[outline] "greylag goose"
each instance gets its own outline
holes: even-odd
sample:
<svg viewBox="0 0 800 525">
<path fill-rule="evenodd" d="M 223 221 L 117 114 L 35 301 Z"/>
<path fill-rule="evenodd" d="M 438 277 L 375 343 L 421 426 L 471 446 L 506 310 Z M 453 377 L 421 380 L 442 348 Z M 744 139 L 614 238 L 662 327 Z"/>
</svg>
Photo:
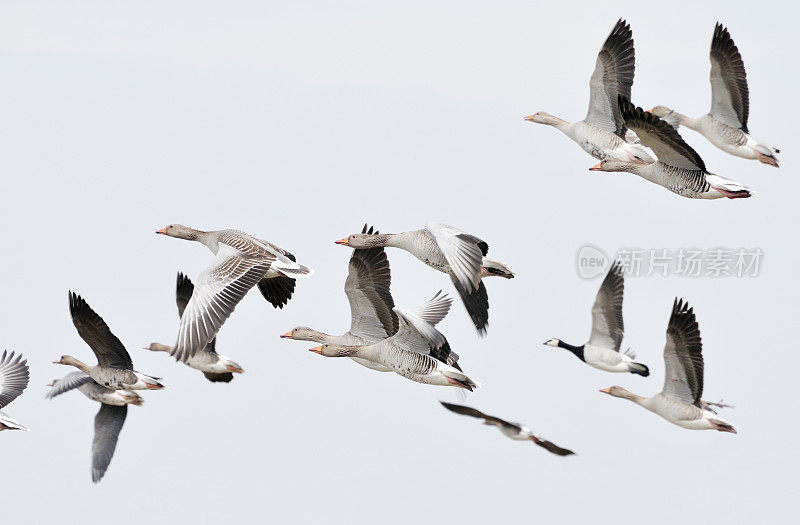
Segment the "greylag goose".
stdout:
<svg viewBox="0 0 800 525">
<path fill-rule="evenodd" d="M 592 308 L 592 329 L 589 341 L 581 346 L 573 346 L 553 337 L 543 344 L 548 346 L 564 348 L 591 367 L 608 372 L 637 374 L 646 377 L 650 374 L 647 366 L 634 361 L 635 357 L 629 350 L 624 353 L 620 352 L 624 331 L 622 309 L 624 290 L 624 278 L 622 265 L 616 261 L 611 267 L 601 285 Z"/>
<path fill-rule="evenodd" d="M 621 115 L 627 126 L 634 130 L 643 142 L 655 152 L 658 158 L 657 162 L 647 165 L 631 162 L 606 159 L 589 169 L 595 171 L 618 172 L 622 171 L 632 173 L 661 186 L 683 197 L 701 199 L 714 199 L 726 197 L 731 199 L 751 197 L 750 189 L 736 182 L 708 172 L 702 159 L 697 152 L 687 144 L 673 127 L 655 115 L 644 111 L 621 97 L 619 101 Z"/>
<path fill-rule="evenodd" d="M 176 359 L 186 362 L 188 358 L 205 348 L 214 338 L 221 327 L 247 292 L 257 284 L 265 298 L 276 307 L 282 307 L 290 298 L 294 289 L 294 279 L 310 277 L 314 271 L 297 263 L 292 254 L 270 243 L 238 230 L 201 231 L 178 224 L 172 224 L 155 232 L 168 236 L 202 243 L 208 247 L 216 256 L 211 266 L 201 273 L 197 280 L 197 286 L 181 318 L 177 341 L 172 354 Z"/>
<path fill-rule="evenodd" d="M 232 381 L 234 373 L 244 373 L 243 368 L 229 358 L 216 352 L 216 336 L 204 348 L 188 358 L 185 362 L 189 367 L 200 370 L 210 382 L 228 382 Z M 176 293 L 176 300 L 179 316 L 182 317 L 185 309 L 193 294 L 194 286 L 188 277 L 179 272 L 177 276 Z M 154 342 L 144 349 L 173 354 L 174 347 Z"/>
<path fill-rule="evenodd" d="M 102 479 L 113 457 L 120 432 L 127 417 L 127 404 L 133 404 L 139 406 L 143 404 L 142 398 L 133 391 L 108 389 L 98 384 L 89 376 L 81 371 L 69 373 L 62 380 L 55 380 L 48 386 L 52 387 L 46 398 L 51 399 L 72 389 L 77 389 L 90 399 L 101 403 L 100 408 L 95 418 L 95 432 L 92 448 L 92 480 L 95 484 Z"/>
<path fill-rule="evenodd" d="M 573 451 L 558 446 L 551 442 L 538 437 L 528 428 L 520 424 L 508 422 L 499 418 L 487 415 L 476 409 L 462 405 L 444 402 L 440 402 L 445 408 L 455 413 L 472 417 L 484 420 L 484 424 L 497 427 L 502 433 L 511 439 L 523 441 L 532 441 L 539 446 L 556 455 L 563 456 L 574 455 Z"/>
<path fill-rule="evenodd" d="M 651 112 L 677 128 L 681 125 L 700 133 L 718 148 L 730 154 L 747 159 L 752 159 L 776 167 L 781 166 L 777 156 L 780 150 L 758 141 L 749 134 L 748 126 L 749 108 L 749 92 L 745 68 L 739 51 L 727 29 L 718 22 L 715 26 L 710 52 L 711 69 L 710 78 L 712 93 L 711 109 L 708 114 L 698 118 L 690 118 L 662 105 L 654 107 Z"/>
<path fill-rule="evenodd" d="M 393 309 L 395 305 L 390 292 L 391 274 L 389 263 L 383 247 L 366 249 L 354 249 L 348 264 L 348 275 L 345 282 L 344 290 L 350 304 L 351 320 L 350 330 L 345 334 L 337 336 L 317 331 L 305 326 L 299 326 L 280 336 L 282 338 L 345 345 L 370 345 L 394 335 L 397 331 L 399 320 Z M 392 369 L 374 362 L 356 357 L 351 357 L 357 364 L 383 372 L 391 372 Z M 365 225 L 362 229 L 363 234 L 380 234 L 377 230 Z"/>
<path fill-rule="evenodd" d="M 404 377 L 420 383 L 444 386 L 455 386 L 471 391 L 480 385 L 462 372 L 457 362 L 458 356 L 452 351 L 446 338 L 435 327 L 446 315 L 453 300 L 439 293 L 415 311 L 411 311 L 395 307 L 399 322 L 398 331 L 391 337 L 370 345 L 346 345 L 325 343 L 309 350 L 327 357 L 358 357 L 384 366 Z"/>
<path fill-rule="evenodd" d="M 163 389 L 164 385 L 157 378 L 134 371 L 130 356 L 122 343 L 111 331 L 103 319 L 77 294 L 70 292 L 69 297 L 70 311 L 73 323 L 82 339 L 87 343 L 97 357 L 98 365 L 90 366 L 69 355 L 65 355 L 52 363 L 76 367 L 100 385 L 113 390 L 128 390 Z"/>
<path fill-rule="evenodd" d="M 737 433 L 734 426 L 716 415 L 711 406 L 727 407 L 720 403 L 710 403 L 702 400 L 704 373 L 704 366 L 700 333 L 693 309 L 685 302 L 676 298 L 668 324 L 664 357 L 666 369 L 664 386 L 661 392 L 652 397 L 647 398 L 636 395 L 619 386 L 613 386 L 600 391 L 612 396 L 628 399 L 674 424 L 692 430 L 706 430 L 713 429 L 724 432 Z"/>
<path fill-rule="evenodd" d="M 619 94 L 630 99 L 635 67 L 635 52 L 631 29 L 624 19 L 620 19 L 611 31 L 598 55 L 595 69 L 590 80 L 590 99 L 587 117 L 582 121 L 571 123 L 544 112 L 539 112 L 524 118 L 528 121 L 552 126 L 561 131 L 580 146 L 585 151 L 599 160 L 616 159 L 645 164 L 651 163 L 655 160 L 639 142 L 637 137 L 627 129 L 620 116 L 617 104 L 617 98 Z"/>
<path fill-rule="evenodd" d="M 14 352 L 3 351 L 2 356 L 0 356 L 0 409 L 4 408 L 21 395 L 28 385 L 29 377 L 29 368 L 26 361 L 22 355 L 15 356 Z M 0 410 L 0 431 L 7 430 L 21 430 L 28 431 L 29 429 Z"/>
<path fill-rule="evenodd" d="M 356 248 L 396 247 L 407 251 L 432 268 L 449 275 L 459 294 L 479 334 L 484 336 L 488 323 L 488 295 L 481 278 L 495 276 L 513 279 L 514 273 L 502 263 L 485 259 L 489 245 L 482 240 L 451 226 L 430 222 L 423 229 L 395 234 L 354 234 L 335 242 L 339 244 Z"/>
<path fill-rule="evenodd" d="M 115 390 L 109 389 L 98 384 L 88 375 L 80 371 L 74 371 L 60 379 L 56 379 L 51 382 L 47 386 L 51 388 L 46 395 L 46 399 L 51 399 L 72 390 L 76 389 L 90 399 L 102 403 L 117 406 L 122 406 L 128 404 L 139 406 L 144 405 L 144 400 L 137 392 L 130 390 Z"/>
</svg>

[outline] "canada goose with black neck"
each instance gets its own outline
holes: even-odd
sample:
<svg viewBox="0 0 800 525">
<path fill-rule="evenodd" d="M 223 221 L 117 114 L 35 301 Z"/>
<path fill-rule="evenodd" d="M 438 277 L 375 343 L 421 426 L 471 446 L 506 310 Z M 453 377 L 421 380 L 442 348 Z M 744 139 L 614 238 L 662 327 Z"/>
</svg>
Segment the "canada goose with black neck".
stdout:
<svg viewBox="0 0 800 525">
<path fill-rule="evenodd" d="M 589 366 L 608 372 L 637 374 L 645 377 L 649 375 L 649 368 L 645 365 L 634 361 L 635 356 L 627 352 L 621 354 L 620 350 L 624 332 L 622 309 L 624 290 L 623 266 L 616 261 L 609 270 L 601 285 L 592 308 L 592 329 L 589 341 L 582 346 L 574 346 L 555 338 L 550 339 L 543 344 L 548 346 L 563 348 L 569 351 Z"/>
</svg>

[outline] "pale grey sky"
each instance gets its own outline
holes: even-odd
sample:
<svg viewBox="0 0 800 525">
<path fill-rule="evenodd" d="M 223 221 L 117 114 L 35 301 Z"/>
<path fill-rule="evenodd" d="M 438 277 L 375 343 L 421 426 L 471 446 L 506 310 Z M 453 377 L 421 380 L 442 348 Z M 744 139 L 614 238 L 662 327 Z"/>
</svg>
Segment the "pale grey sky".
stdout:
<svg viewBox="0 0 800 525">
<path fill-rule="evenodd" d="M 31 384 L 6 411 L 33 430 L 0 434 L 2 518 L 10 522 L 159 523 L 274 522 L 383 523 L 539 521 L 610 523 L 787 522 L 797 488 L 797 320 L 797 172 L 795 108 L 797 7 L 789 2 L 621 2 L 409 2 L 388 8 L 371 2 L 5 2 L 0 3 L 0 167 L 4 183 L 0 216 L 7 249 L 0 266 L 6 278 L 0 309 L 0 347 L 24 353 L 31 364 Z M 332 242 L 370 222 L 387 232 L 414 229 L 432 220 L 453 224 L 488 241 L 491 255 L 519 272 L 515 280 L 488 281 L 492 315 L 487 339 L 479 340 L 459 303 L 441 326 L 466 371 L 484 384 L 466 403 L 493 414 L 520 422 L 579 455 L 562 459 L 443 410 L 437 400 L 457 400 L 453 389 L 427 386 L 309 353 L 307 343 L 280 340 L 277 335 L 301 323 L 336 334 L 346 331 L 350 316 L 342 289 L 349 251 Z M 756 196 L 746 200 L 692 201 L 626 174 L 589 173 L 594 160 L 557 131 L 521 119 L 540 109 L 573 121 L 584 117 L 597 50 L 620 15 L 631 23 L 638 53 L 633 101 L 645 107 L 666 103 L 694 116 L 709 109 L 708 48 L 715 21 L 727 23 L 746 63 L 751 95 L 750 129 L 756 137 L 783 149 L 781 170 L 728 156 L 693 131 L 681 131 L 712 171 L 751 186 Z M 171 343 L 178 327 L 172 289 L 177 270 L 195 277 L 212 257 L 203 246 L 155 236 L 154 230 L 174 221 L 204 229 L 239 228 L 276 243 L 316 270 L 283 311 L 275 311 L 255 292 L 246 297 L 219 335 L 218 348 L 247 369 L 229 385 L 210 384 L 197 372 L 139 348 L 154 340 Z M 629 278 L 625 298 L 626 342 L 652 370 L 650 378 L 605 374 L 541 343 L 552 336 L 580 345 L 589 334 L 589 311 L 599 282 L 580 279 L 574 255 L 587 242 L 613 254 L 618 248 L 759 247 L 765 252 L 761 276 L 749 279 Z M 147 393 L 144 408 L 132 407 L 111 466 L 99 486 L 90 482 L 90 452 L 96 404 L 76 393 L 45 402 L 46 383 L 70 370 L 49 363 L 64 353 L 92 360 L 69 319 L 66 295 L 70 288 L 82 294 L 127 346 L 139 371 L 165 377 L 168 390 Z M 739 435 L 687 431 L 597 390 L 617 383 L 646 396 L 662 389 L 664 329 L 676 294 L 695 305 L 704 341 L 706 398 L 730 400 L 737 408 L 723 414 L 740 428 Z M 453 292 L 448 279 L 398 250 L 389 251 L 396 304 L 413 308 L 441 288 Z"/>
</svg>

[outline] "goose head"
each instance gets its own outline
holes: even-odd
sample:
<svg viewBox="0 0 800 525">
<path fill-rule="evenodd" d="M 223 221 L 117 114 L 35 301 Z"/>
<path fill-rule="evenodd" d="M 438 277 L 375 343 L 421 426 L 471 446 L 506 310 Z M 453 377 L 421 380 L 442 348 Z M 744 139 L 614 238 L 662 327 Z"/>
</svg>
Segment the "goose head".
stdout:
<svg viewBox="0 0 800 525">
<path fill-rule="evenodd" d="M 281 338 L 288 339 L 319 342 L 323 342 L 322 334 L 311 328 L 306 326 L 298 326 L 287 332 L 280 335 Z"/>
<path fill-rule="evenodd" d="M 156 233 L 186 240 L 197 240 L 198 231 L 181 224 L 171 224 L 161 229 L 156 231 Z"/>
<path fill-rule="evenodd" d="M 547 346 L 554 347 L 559 347 L 561 343 L 560 339 L 555 338 L 551 338 L 543 344 Z"/>
<path fill-rule="evenodd" d="M 554 126 L 565 121 L 548 113 L 544 112 L 537 112 L 533 114 L 525 117 L 524 116 L 524 120 L 534 123 Z"/>
<path fill-rule="evenodd" d="M 613 159 L 605 159 L 588 169 L 591 171 L 618 172 L 624 172 L 637 173 L 640 167 L 644 165 L 643 163 L 632 162 Z"/>
<path fill-rule="evenodd" d="M 663 118 L 675 111 L 667 106 L 659 105 L 654 107 L 650 110 L 648 112 L 660 118 Z"/>
<path fill-rule="evenodd" d="M 636 400 L 640 397 L 630 392 L 624 388 L 619 386 L 612 386 L 607 388 L 599 390 L 600 392 L 616 397 L 632 400 Z"/>
<path fill-rule="evenodd" d="M 79 368 L 86 367 L 84 363 L 70 355 L 62 355 L 58 361 L 53 361 L 53 364 L 58 364 L 77 367 Z"/>
<path fill-rule="evenodd" d="M 349 347 L 341 345 L 329 344 L 325 344 L 309 349 L 309 351 L 328 357 L 346 357 L 353 354 L 353 347 Z"/>
<path fill-rule="evenodd" d="M 387 236 L 383 234 L 367 234 L 362 233 L 358 234 L 354 234 L 334 242 L 337 244 L 358 249 L 361 249 L 386 246 Z"/>
</svg>

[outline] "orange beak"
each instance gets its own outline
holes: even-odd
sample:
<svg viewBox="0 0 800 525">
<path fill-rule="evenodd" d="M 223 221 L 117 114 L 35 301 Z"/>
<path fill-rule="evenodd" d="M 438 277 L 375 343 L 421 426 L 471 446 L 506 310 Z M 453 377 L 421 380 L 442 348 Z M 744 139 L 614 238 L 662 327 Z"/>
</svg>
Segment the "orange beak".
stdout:
<svg viewBox="0 0 800 525">
<path fill-rule="evenodd" d="M 528 116 L 524 117 L 524 120 L 528 121 L 533 122 L 533 115 Z"/>
<path fill-rule="evenodd" d="M 166 234 L 166 227 L 161 229 L 155 231 L 156 234 Z"/>
<path fill-rule="evenodd" d="M 345 246 L 349 246 L 348 237 L 345 237 L 345 238 L 335 241 L 335 243 L 341 245 Z"/>
<path fill-rule="evenodd" d="M 291 339 L 292 337 L 292 332 L 290 331 L 280 335 L 281 338 L 287 338 Z"/>
<path fill-rule="evenodd" d="M 588 169 L 591 171 L 602 171 L 601 167 L 602 163 L 602 162 L 599 163 Z"/>
<path fill-rule="evenodd" d="M 321 353 L 322 345 L 315 347 L 309 349 L 309 351 L 319 354 Z"/>
<path fill-rule="evenodd" d="M 610 394 L 610 387 L 603 389 L 598 390 L 603 393 Z"/>
<path fill-rule="evenodd" d="M 61 364 L 60 361 L 53 361 L 52 364 Z"/>
</svg>

